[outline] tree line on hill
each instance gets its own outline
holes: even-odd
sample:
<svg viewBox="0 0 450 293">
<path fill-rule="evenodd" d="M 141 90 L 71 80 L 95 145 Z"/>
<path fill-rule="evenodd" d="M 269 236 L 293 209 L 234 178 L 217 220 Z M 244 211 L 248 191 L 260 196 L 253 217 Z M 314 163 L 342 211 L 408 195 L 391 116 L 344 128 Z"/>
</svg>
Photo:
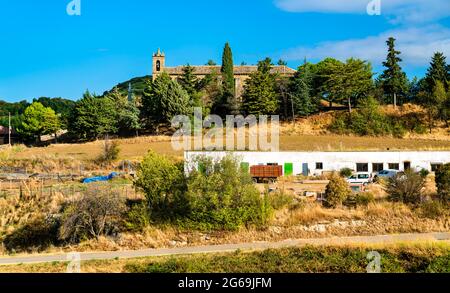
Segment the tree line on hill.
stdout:
<svg viewBox="0 0 450 293">
<path fill-rule="evenodd" d="M 172 80 L 165 72 L 152 81 L 151 77 L 137 78 L 118 85 L 102 95 L 96 95 L 86 91 L 82 98 L 75 102 L 58 98 L 57 99 L 41 98 L 34 101 L 31 105 L 26 102 L 10 104 L 0 102 L 0 125 L 7 125 L 6 120 L 9 111 L 13 116 L 13 126 L 24 139 L 32 140 L 40 135 L 53 133 L 59 129 L 66 129 L 73 140 L 92 140 L 107 134 L 114 134 L 126 136 L 134 135 L 140 132 L 156 132 L 161 125 L 169 125 L 172 118 L 179 114 L 192 115 L 193 107 L 202 107 L 204 115 L 217 114 L 223 117 L 228 114 L 258 115 L 263 114 L 278 114 L 285 120 L 308 116 L 327 108 L 324 102 L 330 106 L 346 107 L 348 111 L 337 116 L 329 130 L 339 133 L 351 132 L 361 135 L 379 135 L 392 134 L 401 137 L 404 130 L 410 128 L 406 123 L 387 119 L 379 110 L 379 104 L 401 105 L 405 103 L 413 103 L 423 106 L 426 110 L 429 130 L 431 131 L 436 120 L 444 121 L 448 127 L 450 115 L 450 67 L 443 53 L 435 52 L 425 77 L 421 79 L 415 78 L 409 81 L 401 66 L 401 53 L 395 47 L 395 38 L 388 38 L 387 43 L 388 51 L 383 72 L 376 77 L 369 62 L 355 58 L 342 61 L 331 58 L 327 58 L 315 64 L 305 61 L 291 78 L 270 71 L 274 64 L 270 58 L 259 61 L 256 71 L 250 74 L 250 78 L 246 81 L 241 99 L 236 98 L 232 51 L 228 43 L 224 47 L 221 69 L 210 73 L 200 80 L 195 74 L 195 67 L 188 65 L 184 66 L 182 76 L 177 80 Z M 285 65 L 285 61 L 279 60 L 277 65 Z"/>
</svg>

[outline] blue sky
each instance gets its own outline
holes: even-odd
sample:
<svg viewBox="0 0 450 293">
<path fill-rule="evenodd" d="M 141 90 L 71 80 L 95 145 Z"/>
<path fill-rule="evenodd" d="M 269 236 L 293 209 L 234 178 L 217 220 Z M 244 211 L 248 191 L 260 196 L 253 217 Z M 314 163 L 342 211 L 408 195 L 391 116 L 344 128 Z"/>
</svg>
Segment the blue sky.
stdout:
<svg viewBox="0 0 450 293">
<path fill-rule="evenodd" d="M 288 61 L 289 66 L 296 68 L 305 57 L 314 62 L 328 56 L 343 59 L 353 56 L 371 61 L 376 71 L 381 71 L 380 65 L 386 54 L 384 40 L 391 35 L 397 37 L 399 49 L 403 52 L 403 66 L 409 76 L 423 75 L 434 51 L 443 51 L 450 59 L 450 0 L 381 0 L 381 16 L 369 16 L 366 11 L 368 0 L 173 0 L 81 0 L 81 16 L 69 16 L 66 12 L 66 7 L 70 0 L 0 0 L 0 100 L 15 101 L 44 96 L 78 99 L 86 89 L 99 94 L 118 83 L 133 77 L 151 74 L 151 55 L 159 47 L 166 52 L 167 66 L 186 64 L 205 64 L 209 58 L 219 63 L 224 42 L 229 41 L 233 50 L 235 63 L 245 62 L 251 65 L 267 55 L 275 60 L 282 58 Z"/>
</svg>

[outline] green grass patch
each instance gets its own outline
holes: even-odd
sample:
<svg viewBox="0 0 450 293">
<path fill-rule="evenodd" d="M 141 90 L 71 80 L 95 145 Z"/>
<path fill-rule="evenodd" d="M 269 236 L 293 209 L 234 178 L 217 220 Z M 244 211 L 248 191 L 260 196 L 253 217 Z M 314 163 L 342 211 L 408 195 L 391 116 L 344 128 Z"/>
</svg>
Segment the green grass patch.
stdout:
<svg viewBox="0 0 450 293">
<path fill-rule="evenodd" d="M 263 251 L 247 252 L 248 253 L 239 252 L 223 254 L 207 255 L 181 256 L 157 259 L 151 261 L 138 263 L 128 263 L 124 268 L 125 272 L 142 273 L 204 273 L 209 272 L 220 273 L 224 272 L 231 273 L 248 273 L 257 272 L 261 273 L 314 272 L 326 273 L 331 272 L 350 273 L 366 273 L 369 262 L 367 255 L 372 249 L 368 248 L 346 247 L 310 247 L 296 248 L 272 249 Z M 443 246 L 410 246 L 406 247 L 386 248 L 376 250 L 381 256 L 381 271 L 385 273 L 434 272 L 450 272 L 450 248 Z"/>
</svg>

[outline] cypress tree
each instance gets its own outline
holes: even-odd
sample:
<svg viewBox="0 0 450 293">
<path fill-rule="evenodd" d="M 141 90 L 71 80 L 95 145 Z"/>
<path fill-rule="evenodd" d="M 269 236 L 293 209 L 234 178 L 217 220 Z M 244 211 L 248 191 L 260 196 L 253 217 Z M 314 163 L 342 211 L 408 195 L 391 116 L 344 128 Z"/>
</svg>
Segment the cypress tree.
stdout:
<svg viewBox="0 0 450 293">
<path fill-rule="evenodd" d="M 395 107 L 397 104 L 397 94 L 404 94 L 407 90 L 407 80 L 406 75 L 399 64 L 402 60 L 399 56 L 402 52 L 395 50 L 395 38 L 391 37 L 386 41 L 388 48 L 388 53 L 387 58 L 383 65 L 386 68 L 380 77 L 381 83 L 385 94 L 393 96 L 393 103 Z"/>
<path fill-rule="evenodd" d="M 226 105 L 226 110 L 231 114 L 238 114 L 239 108 L 235 95 L 234 67 L 233 62 L 232 52 L 228 42 L 227 42 L 224 47 L 222 59 L 222 69 L 221 67 L 223 90 L 223 101 Z"/>
</svg>

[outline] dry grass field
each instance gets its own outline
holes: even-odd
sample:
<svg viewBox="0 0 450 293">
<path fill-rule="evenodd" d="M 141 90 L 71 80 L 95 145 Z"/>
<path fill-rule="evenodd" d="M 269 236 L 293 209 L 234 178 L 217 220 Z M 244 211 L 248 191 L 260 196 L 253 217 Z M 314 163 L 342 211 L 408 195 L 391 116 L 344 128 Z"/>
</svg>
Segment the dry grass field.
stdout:
<svg viewBox="0 0 450 293">
<path fill-rule="evenodd" d="M 450 150 L 450 137 L 438 139 L 412 138 L 401 139 L 385 137 L 384 138 L 368 137 L 360 137 L 329 135 L 311 135 L 305 134 L 301 135 L 280 135 L 280 151 L 365 151 L 369 150 L 374 151 L 379 150 L 383 151 L 390 150 Z M 84 161 L 94 160 L 100 154 L 102 147 L 104 141 L 100 141 L 76 144 L 54 144 L 47 147 L 37 147 L 31 148 L 23 147 L 16 147 L 15 151 L 8 154 L 4 151 L 0 158 L 23 159 L 43 158 L 54 159 L 66 159 Z M 172 147 L 170 137 L 164 136 L 157 136 L 155 137 L 144 137 L 128 139 L 117 139 L 120 149 L 120 159 L 133 160 L 139 160 L 150 150 L 167 155 L 181 158 L 183 155 L 182 151 L 175 151 Z"/>
</svg>

